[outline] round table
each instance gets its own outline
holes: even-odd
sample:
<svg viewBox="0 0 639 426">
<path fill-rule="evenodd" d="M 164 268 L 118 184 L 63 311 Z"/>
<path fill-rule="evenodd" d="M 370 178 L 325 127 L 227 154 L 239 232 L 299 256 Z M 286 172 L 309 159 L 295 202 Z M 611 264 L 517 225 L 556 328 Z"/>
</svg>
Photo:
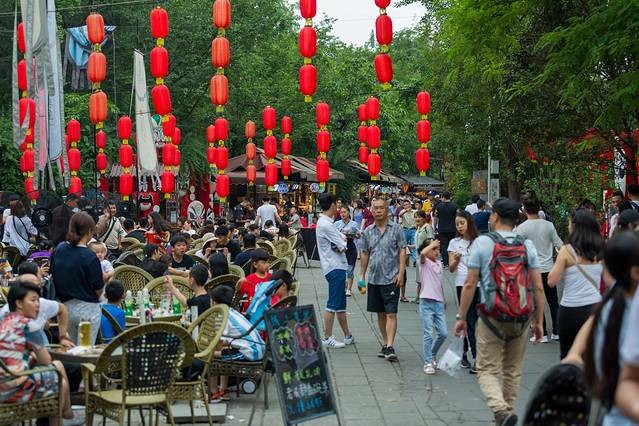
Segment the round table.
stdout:
<svg viewBox="0 0 639 426">
<path fill-rule="evenodd" d="M 80 363 L 78 364 L 86 363 L 95 364 L 102 353 L 102 349 L 104 349 L 105 345 L 100 345 L 79 353 L 69 353 L 65 348 L 61 347 L 53 349 L 50 352 L 52 358 L 61 362 Z M 121 348 L 117 348 L 111 355 L 111 359 L 114 361 L 119 361 L 122 353 Z"/>
</svg>

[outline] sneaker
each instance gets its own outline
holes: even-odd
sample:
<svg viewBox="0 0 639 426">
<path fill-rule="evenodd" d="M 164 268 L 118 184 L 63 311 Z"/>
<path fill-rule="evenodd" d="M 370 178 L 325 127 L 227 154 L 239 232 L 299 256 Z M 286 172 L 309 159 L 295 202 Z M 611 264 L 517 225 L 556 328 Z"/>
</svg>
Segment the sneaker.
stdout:
<svg viewBox="0 0 639 426">
<path fill-rule="evenodd" d="M 552 334 L 551 335 L 551 340 L 555 341 L 559 341 L 560 339 L 559 335 L 554 333 Z"/>
<path fill-rule="evenodd" d="M 398 361 L 398 358 L 393 347 L 392 346 L 388 346 L 386 350 L 385 358 L 390 362 Z"/>
<path fill-rule="evenodd" d="M 495 422 L 497 426 L 516 426 L 518 418 L 516 414 L 512 412 L 508 411 L 503 411 L 495 414 Z"/>
<path fill-rule="evenodd" d="M 351 345 L 355 343 L 355 341 L 353 336 L 352 334 L 349 336 L 345 336 L 344 339 L 344 344 L 347 345 Z"/>
<path fill-rule="evenodd" d="M 472 366 L 466 357 L 463 357 L 460 364 L 462 368 L 469 368 Z"/>
<path fill-rule="evenodd" d="M 347 297 L 351 297 L 352 295 L 351 291 L 347 289 L 345 292 L 345 293 Z"/>
<path fill-rule="evenodd" d="M 472 364 L 472 366 L 469 371 L 470 374 L 477 374 L 476 362 Z"/>
<path fill-rule="evenodd" d="M 432 375 L 436 374 L 436 370 L 433 364 L 432 363 L 428 363 L 424 365 L 424 370 L 423 368 L 424 373 L 428 375 Z"/>
<path fill-rule="evenodd" d="M 64 426 L 79 426 L 84 425 L 86 421 L 85 416 L 85 414 L 79 411 L 75 410 L 74 411 L 74 417 L 70 419 L 63 419 L 62 424 Z"/>
<path fill-rule="evenodd" d="M 224 398 L 226 391 L 221 390 L 211 395 L 209 401 L 211 403 L 221 403 L 224 399 Z"/>
<path fill-rule="evenodd" d="M 548 343 L 548 336 L 544 335 L 539 342 L 540 343 Z M 533 336 L 530 338 L 530 342 L 535 343 L 536 341 L 535 336 Z"/>
<path fill-rule="evenodd" d="M 387 346 L 385 345 L 383 345 L 377 355 L 380 358 L 385 358 L 387 351 Z"/>
<path fill-rule="evenodd" d="M 345 343 L 337 341 L 334 336 L 330 336 L 330 337 L 323 339 L 322 338 L 322 343 L 325 347 L 334 348 L 343 348 L 345 347 Z"/>
</svg>

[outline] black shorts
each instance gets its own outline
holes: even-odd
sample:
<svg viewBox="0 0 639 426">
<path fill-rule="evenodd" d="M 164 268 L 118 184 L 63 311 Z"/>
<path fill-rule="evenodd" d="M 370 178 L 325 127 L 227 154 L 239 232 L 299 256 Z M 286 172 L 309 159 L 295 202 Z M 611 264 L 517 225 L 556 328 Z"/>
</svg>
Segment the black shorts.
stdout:
<svg viewBox="0 0 639 426">
<path fill-rule="evenodd" d="M 395 284 L 379 285 L 371 285 L 369 282 L 368 286 L 367 307 L 367 312 L 373 312 L 395 314 L 398 312 L 398 305 L 400 290 Z"/>
</svg>

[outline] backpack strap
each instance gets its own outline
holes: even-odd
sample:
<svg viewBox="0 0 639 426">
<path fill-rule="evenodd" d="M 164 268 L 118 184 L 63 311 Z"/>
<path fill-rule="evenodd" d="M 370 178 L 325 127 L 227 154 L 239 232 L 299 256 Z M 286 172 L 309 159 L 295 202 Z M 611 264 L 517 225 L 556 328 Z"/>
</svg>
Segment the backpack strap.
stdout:
<svg viewBox="0 0 639 426">
<path fill-rule="evenodd" d="M 487 236 L 492 239 L 495 243 L 499 243 L 499 244 L 512 246 L 513 245 L 520 245 L 524 244 L 526 239 L 521 235 L 517 234 L 513 237 L 513 241 L 508 243 L 507 239 L 497 232 L 488 232 L 490 233 L 482 234 Z"/>
</svg>

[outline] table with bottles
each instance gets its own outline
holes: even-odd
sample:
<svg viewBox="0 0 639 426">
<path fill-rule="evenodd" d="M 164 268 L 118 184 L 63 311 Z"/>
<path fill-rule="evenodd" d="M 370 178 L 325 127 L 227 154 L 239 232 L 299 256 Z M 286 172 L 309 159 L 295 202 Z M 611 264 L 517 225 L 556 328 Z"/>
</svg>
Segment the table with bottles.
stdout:
<svg viewBox="0 0 639 426">
<path fill-rule="evenodd" d="M 154 304 L 151 299 L 147 288 L 137 292 L 136 298 L 129 289 L 126 293 L 124 305 L 125 319 L 127 327 L 154 321 L 159 321 L 179 323 L 186 327 L 191 321 L 192 310 L 182 311 L 182 307 L 178 299 L 167 293 L 166 297 L 162 298 L 159 304 Z"/>
</svg>

